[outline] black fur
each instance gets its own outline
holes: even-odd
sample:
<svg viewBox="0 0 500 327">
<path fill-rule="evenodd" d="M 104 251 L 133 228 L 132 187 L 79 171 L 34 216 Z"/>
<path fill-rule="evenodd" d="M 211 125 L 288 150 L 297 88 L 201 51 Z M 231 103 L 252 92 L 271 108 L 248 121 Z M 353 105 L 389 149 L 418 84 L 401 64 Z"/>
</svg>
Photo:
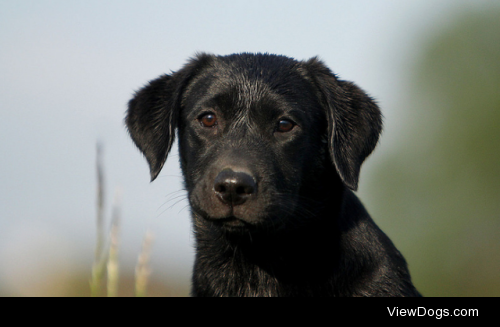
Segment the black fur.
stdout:
<svg viewBox="0 0 500 327">
<path fill-rule="evenodd" d="M 353 83 L 339 80 L 320 60 L 298 61 L 284 56 L 245 53 L 226 56 L 199 55 L 178 72 L 162 76 L 140 90 L 130 102 L 126 120 L 131 137 L 148 160 L 153 181 L 161 170 L 173 142 L 176 127 L 179 135 L 180 160 L 191 208 L 196 239 L 196 257 L 193 275 L 192 296 L 420 296 L 411 281 L 405 260 L 389 239 L 376 225 L 352 191 L 357 189 L 361 164 L 375 147 L 382 127 L 381 114 L 375 102 Z"/>
</svg>

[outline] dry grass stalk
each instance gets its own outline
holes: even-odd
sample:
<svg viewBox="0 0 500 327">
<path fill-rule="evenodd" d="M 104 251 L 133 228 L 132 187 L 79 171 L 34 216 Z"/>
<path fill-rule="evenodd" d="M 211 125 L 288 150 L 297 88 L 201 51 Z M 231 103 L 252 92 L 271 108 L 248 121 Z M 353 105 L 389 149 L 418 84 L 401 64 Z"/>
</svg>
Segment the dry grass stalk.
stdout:
<svg viewBox="0 0 500 327">
<path fill-rule="evenodd" d="M 151 271 L 149 266 L 149 262 L 151 253 L 151 247 L 153 240 L 153 234 L 151 231 L 147 231 L 144 238 L 142 246 L 142 250 L 139 256 L 135 271 L 136 275 L 135 287 L 135 291 L 136 297 L 145 297 L 147 293 L 147 287 L 148 281 Z"/>
<path fill-rule="evenodd" d="M 103 276 L 104 276 L 106 257 L 103 250 L 105 241 L 104 224 L 104 201 L 105 203 L 104 194 L 104 182 L 102 162 L 102 147 L 98 142 L 96 150 L 97 190 L 97 214 L 96 225 L 97 233 L 95 255 L 92 271 L 91 288 L 91 296 L 94 297 L 100 296 L 101 292 Z"/>
<path fill-rule="evenodd" d="M 109 252 L 107 266 L 107 293 L 108 297 L 116 297 L 118 293 L 119 269 L 118 255 L 119 249 L 119 239 L 120 217 L 120 213 L 119 211 L 121 199 L 121 192 L 117 189 L 115 197 L 115 203 L 113 211 L 112 224 L 111 226 Z"/>
</svg>

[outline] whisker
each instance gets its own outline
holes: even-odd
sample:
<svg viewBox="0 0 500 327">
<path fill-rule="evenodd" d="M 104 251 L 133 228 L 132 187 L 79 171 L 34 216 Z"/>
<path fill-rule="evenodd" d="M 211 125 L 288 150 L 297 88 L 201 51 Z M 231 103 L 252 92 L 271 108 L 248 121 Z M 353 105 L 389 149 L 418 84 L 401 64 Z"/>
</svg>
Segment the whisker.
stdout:
<svg viewBox="0 0 500 327">
<path fill-rule="evenodd" d="M 184 210 L 187 208 L 188 208 L 191 206 L 188 204 L 185 206 L 180 210 L 179 210 L 178 214 L 179 214 Z"/>
<path fill-rule="evenodd" d="M 176 198 L 180 198 L 180 199 L 168 207 L 164 209 L 161 213 L 158 214 L 156 218 L 160 217 L 162 215 L 169 210 L 171 210 L 174 206 L 183 201 L 188 199 L 187 196 L 179 196 Z M 165 202 L 159 209 L 166 204 Z M 174 200 L 176 199 L 171 199 Z"/>
</svg>

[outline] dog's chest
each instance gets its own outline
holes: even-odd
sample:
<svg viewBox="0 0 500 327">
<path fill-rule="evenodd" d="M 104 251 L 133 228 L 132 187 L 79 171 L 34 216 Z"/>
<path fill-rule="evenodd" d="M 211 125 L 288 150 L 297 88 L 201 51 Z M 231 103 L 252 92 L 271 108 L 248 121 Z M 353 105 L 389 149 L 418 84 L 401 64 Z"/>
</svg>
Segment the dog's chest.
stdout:
<svg viewBox="0 0 500 327">
<path fill-rule="evenodd" d="M 324 280 L 322 282 L 310 275 L 277 258 L 272 262 L 266 261 L 254 262 L 248 258 L 235 253 L 224 256 L 219 255 L 209 257 L 197 258 L 193 278 L 193 295 L 197 296 L 226 297 L 286 297 L 299 296 L 303 297 L 312 296 L 327 296 L 326 292 L 332 289 L 330 281 Z"/>
</svg>

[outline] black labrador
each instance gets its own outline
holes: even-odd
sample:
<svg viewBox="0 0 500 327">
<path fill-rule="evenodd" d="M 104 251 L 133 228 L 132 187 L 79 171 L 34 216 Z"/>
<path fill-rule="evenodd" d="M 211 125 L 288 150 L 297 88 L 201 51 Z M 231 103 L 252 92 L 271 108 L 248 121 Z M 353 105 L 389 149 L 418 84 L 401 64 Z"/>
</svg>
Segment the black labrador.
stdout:
<svg viewBox="0 0 500 327">
<path fill-rule="evenodd" d="M 316 57 L 302 62 L 280 55 L 242 53 L 225 56 L 199 54 L 179 71 L 159 77 L 137 92 L 129 104 L 126 121 L 130 136 L 149 162 L 152 181 L 156 178 L 165 162 L 178 129 L 180 160 L 191 209 L 196 243 L 196 254 L 192 282 L 192 296 L 420 296 L 411 281 L 405 260 L 387 236 L 378 228 L 354 193 L 357 188 L 361 164 L 376 146 L 382 126 L 381 114 L 375 102 L 353 83 L 340 80 Z"/>
</svg>

